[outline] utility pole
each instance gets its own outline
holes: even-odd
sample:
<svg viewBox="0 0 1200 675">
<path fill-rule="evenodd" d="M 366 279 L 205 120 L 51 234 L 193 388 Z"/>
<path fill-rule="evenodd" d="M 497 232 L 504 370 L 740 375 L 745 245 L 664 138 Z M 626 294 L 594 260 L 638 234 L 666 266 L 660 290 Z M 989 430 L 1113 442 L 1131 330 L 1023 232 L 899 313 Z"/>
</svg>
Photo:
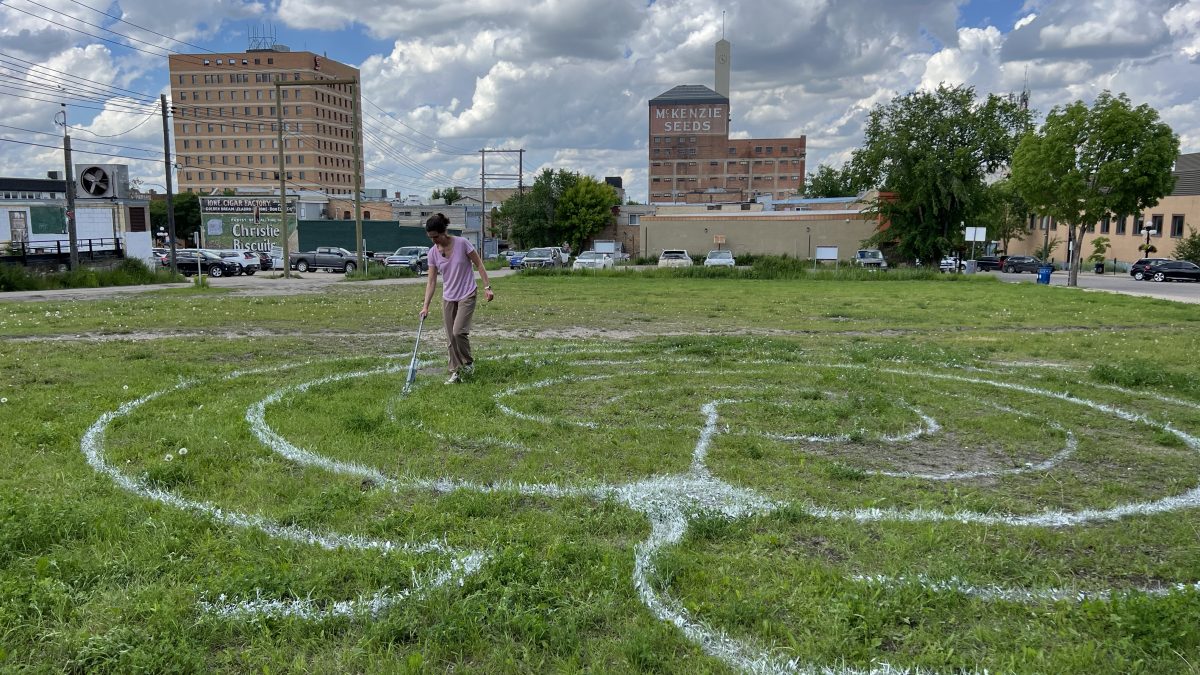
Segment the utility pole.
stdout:
<svg viewBox="0 0 1200 675">
<path fill-rule="evenodd" d="M 275 90 L 275 100 L 277 132 L 279 192 L 279 207 L 280 211 L 282 260 L 284 278 L 290 278 L 289 224 L 287 209 L 285 175 L 285 160 L 282 109 L 282 82 L 278 80 L 274 81 Z"/>
<path fill-rule="evenodd" d="M 363 190 L 362 180 L 363 168 L 360 160 L 362 156 L 362 126 L 361 103 L 358 79 L 354 78 L 353 85 L 352 109 L 354 116 L 354 152 L 355 220 L 357 259 L 358 269 L 361 271 L 365 270 L 364 259 L 364 249 L 361 199 Z"/>
<path fill-rule="evenodd" d="M 173 167 L 170 150 L 168 112 L 167 102 L 165 94 L 161 94 L 160 99 L 162 111 L 165 166 L 165 184 L 166 190 L 168 231 L 170 254 L 170 265 L 173 272 L 178 273 L 178 265 L 176 249 L 176 227 L 174 215 L 172 182 L 173 174 Z"/>
<path fill-rule="evenodd" d="M 486 183 L 488 179 L 505 180 L 518 180 L 518 193 L 523 195 L 523 157 L 524 149 L 481 149 L 481 225 L 481 229 L 486 237 Z M 517 153 L 519 163 L 518 173 L 514 175 L 510 173 L 488 173 L 486 167 L 486 155 L 488 153 Z"/>
<path fill-rule="evenodd" d="M 63 145 L 64 149 L 65 179 L 65 194 L 67 205 L 67 222 L 69 242 L 69 261 L 70 269 L 74 271 L 79 268 L 79 257 L 74 192 L 75 188 L 73 174 L 69 128 L 67 121 L 66 105 L 64 102 L 61 106 L 62 123 L 64 131 Z"/>
</svg>

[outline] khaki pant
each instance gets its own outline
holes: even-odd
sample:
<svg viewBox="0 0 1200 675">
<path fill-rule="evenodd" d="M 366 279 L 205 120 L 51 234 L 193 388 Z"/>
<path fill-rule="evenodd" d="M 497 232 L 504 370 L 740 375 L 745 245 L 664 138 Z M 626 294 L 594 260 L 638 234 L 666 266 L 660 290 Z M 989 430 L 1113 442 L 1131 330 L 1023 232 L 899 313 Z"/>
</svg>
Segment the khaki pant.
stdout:
<svg viewBox="0 0 1200 675">
<path fill-rule="evenodd" d="M 469 334 L 476 304 L 476 293 L 460 301 L 443 301 L 443 311 L 444 325 L 448 343 L 449 369 L 451 373 L 457 372 L 464 366 L 470 366 L 473 362 L 470 347 Z"/>
</svg>

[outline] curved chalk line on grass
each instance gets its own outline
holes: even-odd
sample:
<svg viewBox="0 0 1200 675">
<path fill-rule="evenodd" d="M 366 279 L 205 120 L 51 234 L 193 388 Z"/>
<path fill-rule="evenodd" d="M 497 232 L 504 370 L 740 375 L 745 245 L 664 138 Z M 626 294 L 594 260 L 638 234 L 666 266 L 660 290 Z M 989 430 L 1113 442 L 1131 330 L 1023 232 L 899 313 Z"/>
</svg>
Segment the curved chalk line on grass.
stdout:
<svg viewBox="0 0 1200 675">
<path fill-rule="evenodd" d="M 648 516 L 652 535 L 635 549 L 634 585 L 644 604 L 659 618 L 676 626 L 707 653 L 747 672 L 857 673 L 921 672 L 878 662 L 866 670 L 843 665 L 836 667 L 803 664 L 797 659 L 784 659 L 752 639 L 733 638 L 693 617 L 678 601 L 655 589 L 653 580 L 658 577 L 654 561 L 660 551 L 681 542 L 692 518 L 702 514 L 717 515 L 731 520 L 769 513 L 790 503 L 769 499 L 749 489 L 734 487 L 712 476 L 705 463 L 708 450 L 720 430 L 718 406 L 743 404 L 743 399 L 717 399 L 700 406 L 704 422 L 695 446 L 690 470 L 685 474 L 656 476 L 628 484 L 567 487 L 550 484 L 502 482 L 484 485 L 450 478 L 392 478 L 370 467 L 329 459 L 294 446 L 265 424 L 266 407 L 287 395 L 306 392 L 310 387 L 357 377 L 397 373 L 404 368 L 393 366 L 333 375 L 279 390 L 248 409 L 246 418 L 256 436 L 273 450 L 292 461 L 317 466 L 331 472 L 369 478 L 393 489 L 423 488 L 441 491 L 513 492 L 544 496 L 586 496 L 614 500 Z M 816 517 L 860 521 L 910 521 L 1003 524 L 1020 526 L 1061 527 L 1200 506 L 1200 486 L 1180 495 L 1104 509 L 1087 509 L 1073 512 L 1051 511 L 1028 515 L 960 513 L 949 514 L 922 509 L 825 509 L 812 504 L 794 506 Z M 904 377 L 947 380 L 1011 390 L 1085 406 L 1132 423 L 1146 424 L 1175 435 L 1193 449 L 1200 449 L 1196 438 L 1167 424 L 1111 406 L 1048 390 L 977 378 L 884 367 L 883 371 Z M 1059 590 L 981 589 L 953 580 L 939 582 L 921 577 L 892 579 L 880 577 L 853 577 L 864 583 L 917 583 L 933 591 L 959 593 L 992 599 L 1086 599 L 1100 594 L 1082 596 Z M 408 596 L 375 596 L 323 608 L 314 618 L 378 611 Z M 432 575 L 428 588 L 458 580 L 480 568 L 486 558 L 477 552 L 453 562 L 450 569 Z M 225 616 L 252 616 L 276 613 L 278 601 L 262 599 L 221 606 Z M 113 416 L 127 414 L 147 400 L 172 390 L 165 390 L 130 403 L 96 422 L 100 435 Z M 290 601 L 282 611 L 307 617 L 301 609 L 309 601 Z M 866 368 L 856 364 L 809 364 L 818 368 Z M 1058 426 L 1068 437 L 1068 449 L 1074 449 L 1074 434 Z M 1199 585 L 1179 584 L 1166 591 L 1194 589 Z M 561 425 L 562 420 L 547 418 L 529 421 Z M 547 378 L 534 385 L 552 386 L 559 378 Z M 128 479 L 114 470 L 109 474 L 119 483 Z M 512 389 L 493 395 L 497 398 L 514 393 Z M 1158 593 L 1160 589 L 1147 589 L 1141 592 Z M 414 589 L 426 586 L 414 581 Z M 154 498 L 148 492 L 132 491 Z"/>
</svg>

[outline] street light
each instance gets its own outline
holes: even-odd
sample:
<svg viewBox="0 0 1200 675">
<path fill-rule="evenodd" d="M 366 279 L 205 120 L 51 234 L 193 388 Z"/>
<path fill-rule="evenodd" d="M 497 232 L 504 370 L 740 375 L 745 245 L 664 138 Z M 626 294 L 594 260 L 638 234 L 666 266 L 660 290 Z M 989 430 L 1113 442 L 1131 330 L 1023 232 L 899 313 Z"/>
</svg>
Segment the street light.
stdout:
<svg viewBox="0 0 1200 675">
<path fill-rule="evenodd" d="M 1151 247 L 1150 240 L 1151 236 L 1157 234 L 1157 230 L 1150 228 L 1146 228 L 1144 232 L 1146 236 L 1146 242 L 1144 246 L 1144 252 L 1148 258 L 1151 252 Z"/>
</svg>

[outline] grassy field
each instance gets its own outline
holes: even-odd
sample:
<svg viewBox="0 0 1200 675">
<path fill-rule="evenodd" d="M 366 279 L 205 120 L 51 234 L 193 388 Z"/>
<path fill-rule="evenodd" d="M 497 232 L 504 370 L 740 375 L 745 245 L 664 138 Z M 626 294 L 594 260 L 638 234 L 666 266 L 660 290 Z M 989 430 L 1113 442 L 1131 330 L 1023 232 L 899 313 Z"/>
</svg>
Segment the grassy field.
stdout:
<svg viewBox="0 0 1200 675">
<path fill-rule="evenodd" d="M 497 299 L 476 314 L 477 373 L 465 384 L 445 387 L 441 328 L 427 326 L 416 387 L 402 395 L 423 286 L 336 285 L 320 295 L 235 297 L 217 288 L 174 289 L 111 300 L 0 304 L 0 455 L 10 468 L 0 478 L 0 672 L 839 672 L 1200 673 L 1200 330 L 1195 306 L 981 278 L 755 279 L 620 273 L 517 276 L 495 280 Z"/>
</svg>

